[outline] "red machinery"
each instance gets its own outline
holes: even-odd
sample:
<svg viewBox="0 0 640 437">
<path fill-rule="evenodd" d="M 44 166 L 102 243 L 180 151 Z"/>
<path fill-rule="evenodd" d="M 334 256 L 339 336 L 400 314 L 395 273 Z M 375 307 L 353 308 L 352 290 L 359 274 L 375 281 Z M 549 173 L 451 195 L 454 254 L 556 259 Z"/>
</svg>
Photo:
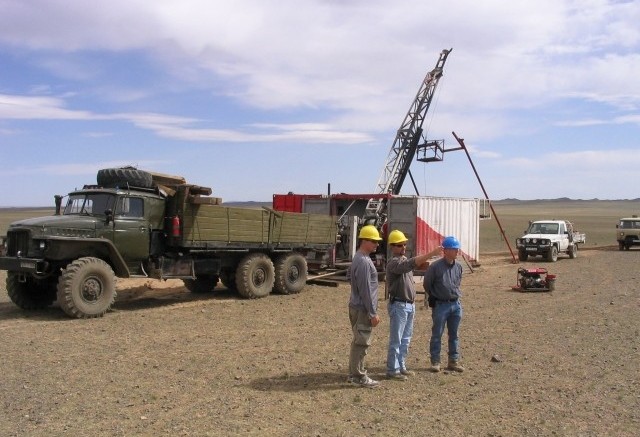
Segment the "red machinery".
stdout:
<svg viewBox="0 0 640 437">
<path fill-rule="evenodd" d="M 547 269 L 540 267 L 526 269 L 524 268 L 519 268 L 517 272 L 516 285 L 512 287 L 513 290 L 518 291 L 554 291 L 555 285 L 556 275 L 548 274 Z"/>
</svg>

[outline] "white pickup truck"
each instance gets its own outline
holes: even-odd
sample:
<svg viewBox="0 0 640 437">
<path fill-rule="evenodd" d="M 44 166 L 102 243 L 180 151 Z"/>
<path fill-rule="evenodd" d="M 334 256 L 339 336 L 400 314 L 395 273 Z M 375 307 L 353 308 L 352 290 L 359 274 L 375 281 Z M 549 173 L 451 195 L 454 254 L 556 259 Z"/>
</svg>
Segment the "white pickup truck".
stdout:
<svg viewBox="0 0 640 437">
<path fill-rule="evenodd" d="M 574 231 L 574 228 L 571 222 L 564 220 L 557 220 L 543 220 L 530 222 L 529 227 L 525 232 L 524 236 L 516 239 L 516 246 L 518 250 L 518 256 L 520 261 L 526 261 L 529 256 L 542 256 L 551 262 L 557 261 L 559 252 L 568 254 L 571 259 L 576 258 L 579 244 L 583 244 L 587 241 L 585 234 Z"/>
</svg>

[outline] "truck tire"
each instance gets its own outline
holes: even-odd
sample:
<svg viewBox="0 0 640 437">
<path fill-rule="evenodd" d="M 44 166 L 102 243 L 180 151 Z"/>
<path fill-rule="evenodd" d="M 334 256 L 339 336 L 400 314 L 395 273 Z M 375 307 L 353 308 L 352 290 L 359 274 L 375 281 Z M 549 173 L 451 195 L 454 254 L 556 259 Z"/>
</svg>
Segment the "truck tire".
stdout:
<svg viewBox="0 0 640 437">
<path fill-rule="evenodd" d="M 624 250 L 625 246 L 623 242 L 619 241 L 618 244 L 619 242 L 619 250 L 622 251 Z"/>
<path fill-rule="evenodd" d="M 569 249 L 569 257 L 570 259 L 574 259 L 577 257 L 578 249 L 578 245 L 573 243 Z"/>
<path fill-rule="evenodd" d="M 556 262 L 558 258 L 558 251 L 556 246 L 552 246 L 548 253 L 547 254 L 547 261 L 552 262 Z"/>
<path fill-rule="evenodd" d="M 220 278 L 216 275 L 204 275 L 198 277 L 195 279 L 183 279 L 184 285 L 190 292 L 195 293 L 206 293 L 213 292 Z"/>
<path fill-rule="evenodd" d="M 236 270 L 224 269 L 220 273 L 220 279 L 222 283 L 227 289 L 232 290 L 237 290 L 236 280 L 236 276 L 235 278 Z"/>
<path fill-rule="evenodd" d="M 518 259 L 521 261 L 527 261 L 528 257 L 528 253 L 527 252 L 523 250 L 519 250 L 518 253 Z"/>
<path fill-rule="evenodd" d="M 271 260 L 267 255 L 260 253 L 251 253 L 244 257 L 239 264 L 236 271 L 236 281 L 237 289 L 240 295 L 246 298 L 258 298 L 267 296 L 272 290 L 274 285 L 275 275 L 274 266 Z"/>
<path fill-rule="evenodd" d="M 67 315 L 78 318 L 86 318 L 101 317 L 110 309 L 116 298 L 115 277 L 113 270 L 106 262 L 98 258 L 84 257 L 71 262 L 63 271 L 58 283 L 57 293 L 60 306 Z"/>
<path fill-rule="evenodd" d="M 48 307 L 56 300 L 56 284 L 55 279 L 51 280 L 39 280 L 30 276 L 27 277 L 25 282 L 20 282 L 18 272 L 7 272 L 6 285 L 7 293 L 12 302 L 21 309 L 30 310 L 42 309 Z"/>
<path fill-rule="evenodd" d="M 124 167 L 122 168 L 118 168 L 102 169 L 97 172 L 97 185 L 104 187 L 111 187 L 127 185 L 144 188 L 152 188 L 153 184 L 152 175 L 148 172 L 136 169 L 133 167 Z"/>
<path fill-rule="evenodd" d="M 275 280 L 274 291 L 281 294 L 293 294 L 298 293 L 303 289 L 306 284 L 307 278 L 307 262 L 303 255 L 298 253 L 289 253 L 280 256 L 276 261 L 275 266 Z"/>
</svg>

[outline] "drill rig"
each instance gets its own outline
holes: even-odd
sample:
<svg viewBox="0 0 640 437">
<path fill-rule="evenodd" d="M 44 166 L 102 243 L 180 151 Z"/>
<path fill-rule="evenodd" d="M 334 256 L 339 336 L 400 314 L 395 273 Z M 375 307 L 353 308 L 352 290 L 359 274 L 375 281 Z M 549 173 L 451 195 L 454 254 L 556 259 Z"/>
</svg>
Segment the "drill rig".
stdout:
<svg viewBox="0 0 640 437">
<path fill-rule="evenodd" d="M 438 150 L 442 151 L 442 145 L 436 141 L 428 143 L 422 136 L 422 126 L 431 103 L 438 83 L 443 74 L 443 68 L 447 58 L 452 49 L 444 49 L 441 53 L 434 69 L 427 73 L 413 102 L 399 129 L 386 161 L 385 165 L 376 187 L 375 193 L 382 195 L 369 199 L 365 209 L 364 222 L 380 228 L 386 220 L 386 212 L 388 195 L 395 195 L 399 194 L 405 179 L 409 174 L 417 193 L 417 188 L 410 172 L 410 166 L 419 148 L 426 149 L 431 149 L 435 150 L 433 161 L 443 159 L 437 154 Z"/>
</svg>

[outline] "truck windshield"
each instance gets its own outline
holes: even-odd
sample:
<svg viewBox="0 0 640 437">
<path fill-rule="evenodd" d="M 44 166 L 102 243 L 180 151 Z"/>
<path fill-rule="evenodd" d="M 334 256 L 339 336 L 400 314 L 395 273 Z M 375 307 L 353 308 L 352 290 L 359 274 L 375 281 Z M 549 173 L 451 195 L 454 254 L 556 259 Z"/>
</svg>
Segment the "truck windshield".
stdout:
<svg viewBox="0 0 640 437">
<path fill-rule="evenodd" d="M 558 223 L 533 223 L 527 233 L 534 234 L 558 234 Z"/>
<path fill-rule="evenodd" d="M 620 226 L 618 227 L 625 229 L 631 229 L 640 228 L 640 221 L 622 220 L 624 221 L 620 221 Z"/>
<path fill-rule="evenodd" d="M 115 196 L 110 194 L 102 193 L 88 193 L 86 194 L 80 194 L 70 195 L 63 213 L 65 215 L 104 215 L 106 210 L 109 209 L 113 210 L 115 203 Z"/>
</svg>

